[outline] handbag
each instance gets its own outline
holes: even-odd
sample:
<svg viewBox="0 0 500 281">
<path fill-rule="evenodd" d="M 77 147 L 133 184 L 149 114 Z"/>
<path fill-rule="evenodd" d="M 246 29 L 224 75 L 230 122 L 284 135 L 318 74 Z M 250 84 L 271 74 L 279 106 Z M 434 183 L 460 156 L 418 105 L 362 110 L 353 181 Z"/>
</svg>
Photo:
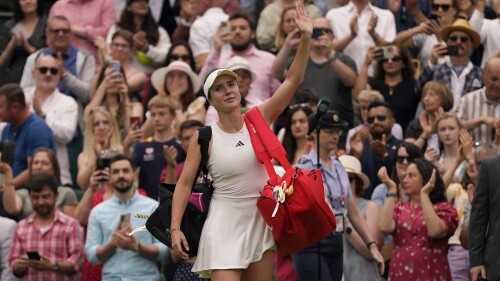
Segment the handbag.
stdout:
<svg viewBox="0 0 500 281">
<path fill-rule="evenodd" d="M 203 179 L 201 183 L 194 182 L 191 195 L 182 219 L 180 227 L 185 236 L 189 246 L 189 250 L 183 249 L 190 257 L 197 255 L 201 234 L 204 222 L 207 216 L 213 189 L 212 182 L 208 178 L 208 169 L 206 165 L 208 158 L 208 148 L 212 133 L 210 125 L 204 127 L 198 128 L 199 134 L 198 142 L 200 145 L 201 161 L 198 171 L 203 173 Z M 160 183 L 158 187 L 159 191 L 159 205 L 155 211 L 149 217 L 145 225 L 148 231 L 158 240 L 172 249 L 172 244 L 170 228 L 171 224 L 173 196 L 175 184 L 170 184 Z"/>
<path fill-rule="evenodd" d="M 269 176 L 269 180 L 262 190 L 261 195 L 257 202 L 257 206 L 265 222 L 271 229 L 277 245 L 278 252 L 283 255 L 289 255 L 321 240 L 329 234 L 333 233 L 336 227 L 336 220 L 332 209 L 325 198 L 323 181 L 320 169 L 309 169 L 293 168 L 287 159 L 285 150 L 265 121 L 257 107 L 252 107 L 244 116 L 245 123 L 249 129 L 252 144 L 259 162 L 264 165 Z M 285 174 L 281 177 L 277 176 L 270 158 L 277 160 L 285 170 Z"/>
</svg>

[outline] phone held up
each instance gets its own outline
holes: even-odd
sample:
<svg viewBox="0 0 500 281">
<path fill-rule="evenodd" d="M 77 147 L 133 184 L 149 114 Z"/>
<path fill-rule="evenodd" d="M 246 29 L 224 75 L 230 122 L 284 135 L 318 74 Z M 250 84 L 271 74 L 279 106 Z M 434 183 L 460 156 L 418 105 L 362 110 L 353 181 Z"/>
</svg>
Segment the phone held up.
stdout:
<svg viewBox="0 0 500 281">
<path fill-rule="evenodd" d="M 37 251 L 28 251 L 27 254 L 29 260 L 37 260 L 37 261 L 41 260 L 41 257 Z"/>
<path fill-rule="evenodd" d="M 119 229 L 123 229 L 130 225 L 130 213 L 123 213 L 120 218 L 120 222 Z"/>
</svg>

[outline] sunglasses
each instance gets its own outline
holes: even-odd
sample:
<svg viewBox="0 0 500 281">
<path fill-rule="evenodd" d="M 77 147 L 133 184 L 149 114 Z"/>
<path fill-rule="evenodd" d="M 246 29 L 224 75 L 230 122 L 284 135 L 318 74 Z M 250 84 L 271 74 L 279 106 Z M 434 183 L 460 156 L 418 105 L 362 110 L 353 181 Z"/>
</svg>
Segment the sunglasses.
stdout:
<svg viewBox="0 0 500 281">
<path fill-rule="evenodd" d="M 385 63 L 389 61 L 390 59 L 393 62 L 398 62 L 402 60 L 402 57 L 400 56 L 394 56 L 391 58 L 386 58 L 382 59 L 382 62 Z"/>
<path fill-rule="evenodd" d="M 440 7 L 442 10 L 442 11 L 446 12 L 450 9 L 451 5 L 449 4 L 432 4 L 431 8 L 432 8 L 433 11 L 438 11 Z"/>
<path fill-rule="evenodd" d="M 466 43 L 469 41 L 469 37 L 467 36 L 463 36 L 451 35 L 453 36 L 449 36 L 448 39 L 452 42 L 457 42 L 459 38 L 461 42 Z"/>
<path fill-rule="evenodd" d="M 368 123 L 372 124 L 375 120 L 376 119 L 383 122 L 384 121 L 387 119 L 387 116 L 383 115 L 378 115 L 374 116 L 369 116 L 367 119 Z"/>
<path fill-rule="evenodd" d="M 46 74 L 49 70 L 51 75 L 56 75 L 59 71 L 59 69 L 54 67 L 40 67 L 36 69 L 41 73 L 44 74 Z"/>
<path fill-rule="evenodd" d="M 171 54 L 170 59 L 173 60 L 177 60 L 181 59 L 183 61 L 190 61 L 190 56 L 188 55 L 181 55 Z"/>
<path fill-rule="evenodd" d="M 70 29 L 51 29 L 48 31 L 54 34 L 58 34 L 62 32 L 64 34 L 68 34 L 70 31 Z"/>
<path fill-rule="evenodd" d="M 408 156 L 399 156 L 399 154 L 396 158 L 396 162 L 400 164 L 403 164 L 406 159 L 407 164 L 408 163 L 411 163 L 412 162 L 412 158 L 411 158 Z"/>
<path fill-rule="evenodd" d="M 308 103 L 300 103 L 292 105 L 290 105 L 289 108 L 290 109 L 292 110 L 293 109 L 301 107 L 299 108 L 305 108 L 305 107 L 309 108 L 310 107 Z"/>
</svg>

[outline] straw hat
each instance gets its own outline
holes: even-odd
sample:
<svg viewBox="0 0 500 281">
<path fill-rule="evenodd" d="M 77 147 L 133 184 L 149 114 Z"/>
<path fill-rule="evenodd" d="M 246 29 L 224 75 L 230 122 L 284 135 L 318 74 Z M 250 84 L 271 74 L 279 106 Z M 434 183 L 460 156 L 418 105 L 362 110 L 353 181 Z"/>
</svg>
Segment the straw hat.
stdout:
<svg viewBox="0 0 500 281">
<path fill-rule="evenodd" d="M 370 185 L 370 181 L 366 175 L 362 172 L 361 165 L 360 161 L 355 157 L 350 155 L 343 155 L 338 157 L 338 159 L 344 167 L 347 173 L 352 173 L 362 180 L 363 184 L 363 190 L 367 189 Z"/>
<path fill-rule="evenodd" d="M 193 87 L 193 91 L 196 92 L 200 89 L 200 82 L 198 76 L 193 72 L 191 68 L 187 63 L 180 61 L 175 61 L 171 63 L 166 67 L 163 67 L 158 69 L 152 73 L 151 80 L 153 87 L 157 90 L 163 89 L 164 84 L 166 75 L 172 71 L 176 70 L 181 71 L 188 75 L 189 78 Z"/>
<path fill-rule="evenodd" d="M 471 39 L 474 47 L 475 48 L 480 45 L 481 41 L 479 34 L 473 29 L 468 21 L 464 19 L 460 19 L 455 20 L 452 25 L 444 28 L 441 32 L 441 36 L 443 39 L 447 39 L 450 33 L 454 31 L 461 31 L 467 33 Z"/>
</svg>

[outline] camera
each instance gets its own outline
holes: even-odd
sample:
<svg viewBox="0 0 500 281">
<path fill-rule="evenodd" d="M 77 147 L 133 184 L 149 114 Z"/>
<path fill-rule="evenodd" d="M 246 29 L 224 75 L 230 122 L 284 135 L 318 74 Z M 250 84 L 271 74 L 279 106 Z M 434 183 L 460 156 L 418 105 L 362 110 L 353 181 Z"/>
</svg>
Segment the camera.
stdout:
<svg viewBox="0 0 500 281">
<path fill-rule="evenodd" d="M 98 158 L 96 160 L 96 171 L 101 171 L 106 169 L 110 167 L 111 161 L 112 158 L 118 154 L 120 153 L 116 150 L 106 149 L 108 150 L 102 150 L 99 154 Z M 102 182 L 106 182 L 108 180 L 106 179 L 101 179 L 98 181 Z"/>
<path fill-rule="evenodd" d="M 14 160 L 15 146 L 15 142 L 11 141 L 0 141 L 0 142 L 1 162 L 9 164 L 12 167 Z"/>
</svg>

